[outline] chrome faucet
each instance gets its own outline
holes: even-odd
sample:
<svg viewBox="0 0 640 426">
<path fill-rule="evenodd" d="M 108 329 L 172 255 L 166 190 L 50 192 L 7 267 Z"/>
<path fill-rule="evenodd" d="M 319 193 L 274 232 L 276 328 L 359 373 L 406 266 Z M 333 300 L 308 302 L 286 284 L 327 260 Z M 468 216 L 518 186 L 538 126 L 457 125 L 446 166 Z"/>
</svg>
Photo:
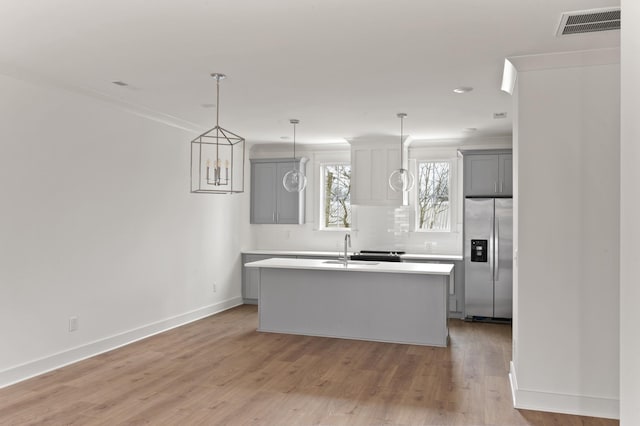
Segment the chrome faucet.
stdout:
<svg viewBox="0 0 640 426">
<path fill-rule="evenodd" d="M 351 247 L 351 238 L 349 233 L 347 233 L 346 235 L 345 233 L 344 244 L 344 257 L 343 262 L 344 260 L 344 265 L 346 268 L 348 264 L 348 260 L 347 247 Z"/>
</svg>

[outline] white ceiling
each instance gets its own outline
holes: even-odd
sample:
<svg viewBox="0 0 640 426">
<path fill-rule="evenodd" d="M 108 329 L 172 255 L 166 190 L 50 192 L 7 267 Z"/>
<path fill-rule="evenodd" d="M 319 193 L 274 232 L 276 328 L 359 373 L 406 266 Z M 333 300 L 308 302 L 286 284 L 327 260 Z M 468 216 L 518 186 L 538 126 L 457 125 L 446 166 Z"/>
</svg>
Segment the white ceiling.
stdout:
<svg viewBox="0 0 640 426">
<path fill-rule="evenodd" d="M 335 142 L 370 134 L 400 134 L 396 112 L 406 112 L 405 133 L 418 140 L 502 136 L 511 134 L 511 97 L 500 90 L 504 58 L 510 56 L 619 46 L 619 31 L 560 37 L 555 36 L 562 12 L 620 5 L 616 0 L 295 0 L 1 0 L 0 5 L 0 72 L 68 88 L 109 100 L 134 111 L 192 130 L 201 132 L 215 125 L 215 108 L 202 106 L 215 103 L 215 80 L 208 75 L 214 71 L 229 75 L 221 84 L 220 125 L 245 137 L 250 142 L 281 142 L 293 134 L 289 118 L 300 118 L 296 139 L 302 143 Z M 474 91 L 460 96 L 451 91 L 457 86 L 472 86 Z M 508 119 L 493 120 L 493 112 L 508 112 Z M 118 87 L 112 81 L 126 81 L 130 87 Z M 470 127 L 479 129 L 471 133 L 462 130 Z"/>
</svg>

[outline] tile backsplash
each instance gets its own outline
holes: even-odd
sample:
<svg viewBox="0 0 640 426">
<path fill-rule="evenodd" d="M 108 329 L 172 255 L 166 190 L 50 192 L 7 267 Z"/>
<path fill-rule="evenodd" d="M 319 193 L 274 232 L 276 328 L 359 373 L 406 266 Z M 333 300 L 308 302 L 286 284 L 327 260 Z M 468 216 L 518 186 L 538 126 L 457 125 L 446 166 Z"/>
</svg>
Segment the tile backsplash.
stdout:
<svg viewBox="0 0 640 426">
<path fill-rule="evenodd" d="M 410 207 L 353 206 L 352 212 L 354 227 L 351 231 L 318 230 L 316 224 L 308 223 L 301 225 L 252 225 L 251 235 L 252 249 L 338 251 L 343 249 L 343 237 L 346 232 L 351 233 L 352 243 L 351 250 L 356 251 L 365 249 L 374 250 L 400 250 L 412 253 L 437 254 L 462 254 L 462 239 L 461 226 L 455 223 L 453 232 L 413 232 L 413 214 Z"/>
</svg>

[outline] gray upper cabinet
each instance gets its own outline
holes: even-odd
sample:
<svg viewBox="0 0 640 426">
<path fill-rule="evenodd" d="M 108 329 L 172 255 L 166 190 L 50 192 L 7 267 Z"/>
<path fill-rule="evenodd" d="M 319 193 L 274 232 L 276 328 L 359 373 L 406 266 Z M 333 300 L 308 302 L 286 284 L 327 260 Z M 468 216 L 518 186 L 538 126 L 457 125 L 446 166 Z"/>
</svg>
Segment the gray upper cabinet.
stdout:
<svg viewBox="0 0 640 426">
<path fill-rule="evenodd" d="M 512 196 L 513 192 L 513 173 L 512 154 L 503 154 L 499 156 L 499 175 L 500 173 L 499 180 L 502 184 L 502 191 L 500 195 L 508 196 Z"/>
<path fill-rule="evenodd" d="M 252 159 L 251 164 L 251 192 L 250 223 L 275 223 L 276 200 L 275 193 L 275 188 L 277 163 L 255 163 Z"/>
<path fill-rule="evenodd" d="M 283 181 L 284 175 L 295 167 L 293 162 L 277 162 L 276 179 L 276 223 L 283 224 L 293 224 L 304 223 L 304 214 L 301 215 L 300 206 L 304 204 L 304 194 L 306 190 L 301 194 L 296 192 L 289 192 L 284 188 Z"/>
<path fill-rule="evenodd" d="M 464 196 L 511 197 L 513 192 L 513 185 L 512 156 L 511 152 L 506 150 L 500 151 L 495 151 L 463 151 L 464 161 Z"/>
<path fill-rule="evenodd" d="M 282 181 L 285 174 L 294 167 L 294 163 L 304 173 L 306 173 L 305 167 L 307 159 L 303 158 L 295 160 L 291 159 L 251 159 L 251 194 L 250 223 L 255 224 L 304 224 L 304 218 L 305 190 L 300 193 L 294 192 L 285 191 Z"/>
</svg>

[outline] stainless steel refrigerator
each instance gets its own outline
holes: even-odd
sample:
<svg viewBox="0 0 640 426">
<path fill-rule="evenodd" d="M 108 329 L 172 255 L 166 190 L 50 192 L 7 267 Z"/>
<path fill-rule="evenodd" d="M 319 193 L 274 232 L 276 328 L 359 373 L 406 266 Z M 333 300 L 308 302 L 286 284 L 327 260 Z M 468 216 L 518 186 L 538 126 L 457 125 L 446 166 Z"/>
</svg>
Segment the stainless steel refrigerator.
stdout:
<svg viewBox="0 0 640 426">
<path fill-rule="evenodd" d="M 470 318 L 495 319 L 512 319 L 513 255 L 513 222 L 512 218 L 513 204 L 511 198 L 465 198 L 464 240 L 465 276 L 465 317 Z"/>
</svg>

